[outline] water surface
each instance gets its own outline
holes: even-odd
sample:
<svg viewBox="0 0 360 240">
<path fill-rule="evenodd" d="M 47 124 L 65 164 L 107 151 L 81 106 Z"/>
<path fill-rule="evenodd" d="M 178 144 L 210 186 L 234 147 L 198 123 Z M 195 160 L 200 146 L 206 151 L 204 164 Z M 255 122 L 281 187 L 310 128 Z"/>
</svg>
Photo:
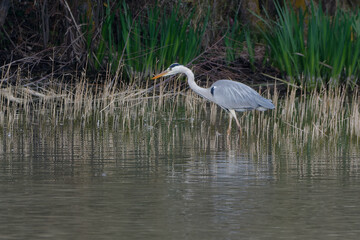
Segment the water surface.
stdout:
<svg viewBox="0 0 360 240">
<path fill-rule="evenodd" d="M 357 143 L 344 137 L 342 142 L 319 141 L 299 146 L 291 139 L 259 139 L 255 136 L 239 136 L 236 132 L 228 139 L 220 133 L 226 129 L 216 129 L 206 123 L 193 126 L 189 119 L 183 118 L 169 124 L 165 121 L 154 126 L 142 126 L 133 130 L 120 130 L 115 127 L 95 124 L 90 126 L 74 123 L 55 125 L 34 123 L 30 127 L 20 126 L 9 129 L 3 128 L 0 140 L 0 239 L 225 239 L 358 239 L 360 232 L 360 176 L 359 172 L 360 152 Z"/>
</svg>

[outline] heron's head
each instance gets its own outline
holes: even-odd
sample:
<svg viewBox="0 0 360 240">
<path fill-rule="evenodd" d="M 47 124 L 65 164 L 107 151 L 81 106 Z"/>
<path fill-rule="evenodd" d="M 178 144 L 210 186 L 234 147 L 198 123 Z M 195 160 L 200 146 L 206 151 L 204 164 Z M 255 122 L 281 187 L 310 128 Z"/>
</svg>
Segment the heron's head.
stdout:
<svg viewBox="0 0 360 240">
<path fill-rule="evenodd" d="M 182 73 L 181 68 L 182 70 L 183 65 L 177 64 L 179 63 L 174 63 L 172 64 L 164 71 L 157 75 L 152 78 L 153 80 L 163 76 L 168 76 L 180 73 Z"/>
</svg>

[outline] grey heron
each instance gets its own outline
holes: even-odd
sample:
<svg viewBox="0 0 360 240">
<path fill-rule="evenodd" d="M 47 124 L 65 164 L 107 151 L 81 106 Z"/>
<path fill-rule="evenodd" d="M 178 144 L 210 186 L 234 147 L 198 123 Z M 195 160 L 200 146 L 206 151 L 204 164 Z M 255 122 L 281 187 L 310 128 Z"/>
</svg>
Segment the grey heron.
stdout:
<svg viewBox="0 0 360 240">
<path fill-rule="evenodd" d="M 229 126 L 227 132 L 230 136 L 232 118 L 234 118 L 239 129 L 241 132 L 241 127 L 236 115 L 235 111 L 242 112 L 252 110 L 256 110 L 263 111 L 275 108 L 271 100 L 264 98 L 252 88 L 242 83 L 230 80 L 219 80 L 212 84 L 210 88 L 203 88 L 197 85 L 194 80 L 194 74 L 190 69 L 177 63 L 173 63 L 166 70 L 155 76 L 151 79 L 156 79 L 160 77 L 183 73 L 187 76 L 189 87 L 199 95 L 210 101 L 214 102 L 229 113 Z"/>
</svg>

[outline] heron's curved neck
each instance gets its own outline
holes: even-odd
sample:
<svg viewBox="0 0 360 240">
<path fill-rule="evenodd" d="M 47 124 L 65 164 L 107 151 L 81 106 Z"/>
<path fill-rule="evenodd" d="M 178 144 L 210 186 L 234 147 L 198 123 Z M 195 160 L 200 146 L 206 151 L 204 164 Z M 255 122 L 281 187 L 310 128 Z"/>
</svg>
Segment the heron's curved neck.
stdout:
<svg viewBox="0 0 360 240">
<path fill-rule="evenodd" d="M 190 88 L 198 94 L 206 98 L 209 98 L 207 89 L 201 87 L 197 85 L 194 79 L 194 75 L 192 71 L 188 68 L 183 66 L 183 72 L 187 77 Z"/>
</svg>

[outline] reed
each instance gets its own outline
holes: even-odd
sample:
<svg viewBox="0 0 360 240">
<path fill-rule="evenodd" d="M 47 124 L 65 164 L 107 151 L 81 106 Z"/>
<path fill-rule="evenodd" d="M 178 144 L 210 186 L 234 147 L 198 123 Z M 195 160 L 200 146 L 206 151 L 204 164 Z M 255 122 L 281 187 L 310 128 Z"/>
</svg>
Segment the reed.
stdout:
<svg viewBox="0 0 360 240">
<path fill-rule="evenodd" d="M 109 73 L 105 79 L 96 81 L 102 84 L 92 84 L 84 71 L 73 76 L 75 84 L 54 84 L 62 81 L 54 81 L 53 85 L 47 85 L 31 88 L 25 84 L 11 85 L 2 85 L 0 89 L 0 127 L 10 129 L 21 123 L 27 124 L 49 122 L 56 126 L 68 122 L 78 122 L 83 125 L 92 124 L 102 125 L 110 124 L 124 131 L 151 129 L 160 124 L 166 124 L 170 130 L 178 120 L 188 121 L 195 131 L 203 131 L 200 129 L 208 129 L 206 134 L 225 136 L 229 116 L 217 106 L 204 100 L 189 89 L 183 88 L 184 82 L 181 77 L 168 82 L 146 82 L 147 88 L 141 88 L 135 83 L 129 86 L 115 86 Z M 244 129 L 241 138 L 262 138 L 276 141 L 284 136 L 292 136 L 298 144 L 303 144 L 321 139 L 338 139 L 343 138 L 360 139 L 360 95 L 357 87 L 349 95 L 349 90 L 345 88 L 324 88 L 319 91 L 296 88 L 288 88 L 285 95 L 280 93 L 276 86 L 269 88 L 260 88 L 259 92 L 265 97 L 272 99 L 276 107 L 273 111 L 259 112 L 255 111 L 239 114 L 239 120 Z M 240 137 L 234 127 L 232 134 L 235 137 Z"/>
<path fill-rule="evenodd" d="M 311 7 L 304 12 L 300 10 L 296 11 L 290 7 L 285 2 L 282 7 L 277 2 L 276 9 L 278 17 L 275 22 L 269 17 L 265 18 L 259 17 L 267 28 L 260 30 L 265 40 L 270 49 L 269 55 L 271 63 L 283 72 L 291 82 L 304 86 L 308 89 L 318 88 L 324 85 L 335 87 L 345 84 L 354 87 L 358 81 L 358 76 L 360 72 L 360 66 L 357 60 L 360 55 L 360 18 L 356 12 L 345 12 L 339 9 L 334 16 L 329 16 L 323 12 L 321 6 L 316 7 L 311 1 Z"/>
<path fill-rule="evenodd" d="M 234 19 L 235 19 L 233 23 L 232 24 L 228 23 L 227 31 L 224 39 L 224 43 L 226 52 L 226 58 L 227 62 L 231 63 L 232 62 L 238 57 L 240 53 L 243 49 L 243 43 L 245 39 L 244 34 L 245 31 L 238 21 L 237 16 L 239 14 L 236 14 Z"/>
<path fill-rule="evenodd" d="M 181 62 L 185 64 L 189 62 L 201 53 L 202 42 L 207 24 L 209 13 L 202 19 L 201 24 L 194 26 L 192 22 L 193 16 L 193 12 L 186 16 L 181 16 L 178 7 L 174 7 L 168 14 L 155 5 L 143 10 L 136 14 L 132 13 L 126 3 L 121 1 L 112 7 L 108 4 L 106 8 L 106 15 L 102 27 L 100 40 L 94 53 L 88 53 L 94 58 L 93 61 L 97 69 L 106 68 L 105 66 L 110 65 L 113 72 L 118 71 L 120 67 L 125 72 L 129 79 L 143 78 L 161 70 L 160 67 L 169 65 L 174 62 Z"/>
</svg>

